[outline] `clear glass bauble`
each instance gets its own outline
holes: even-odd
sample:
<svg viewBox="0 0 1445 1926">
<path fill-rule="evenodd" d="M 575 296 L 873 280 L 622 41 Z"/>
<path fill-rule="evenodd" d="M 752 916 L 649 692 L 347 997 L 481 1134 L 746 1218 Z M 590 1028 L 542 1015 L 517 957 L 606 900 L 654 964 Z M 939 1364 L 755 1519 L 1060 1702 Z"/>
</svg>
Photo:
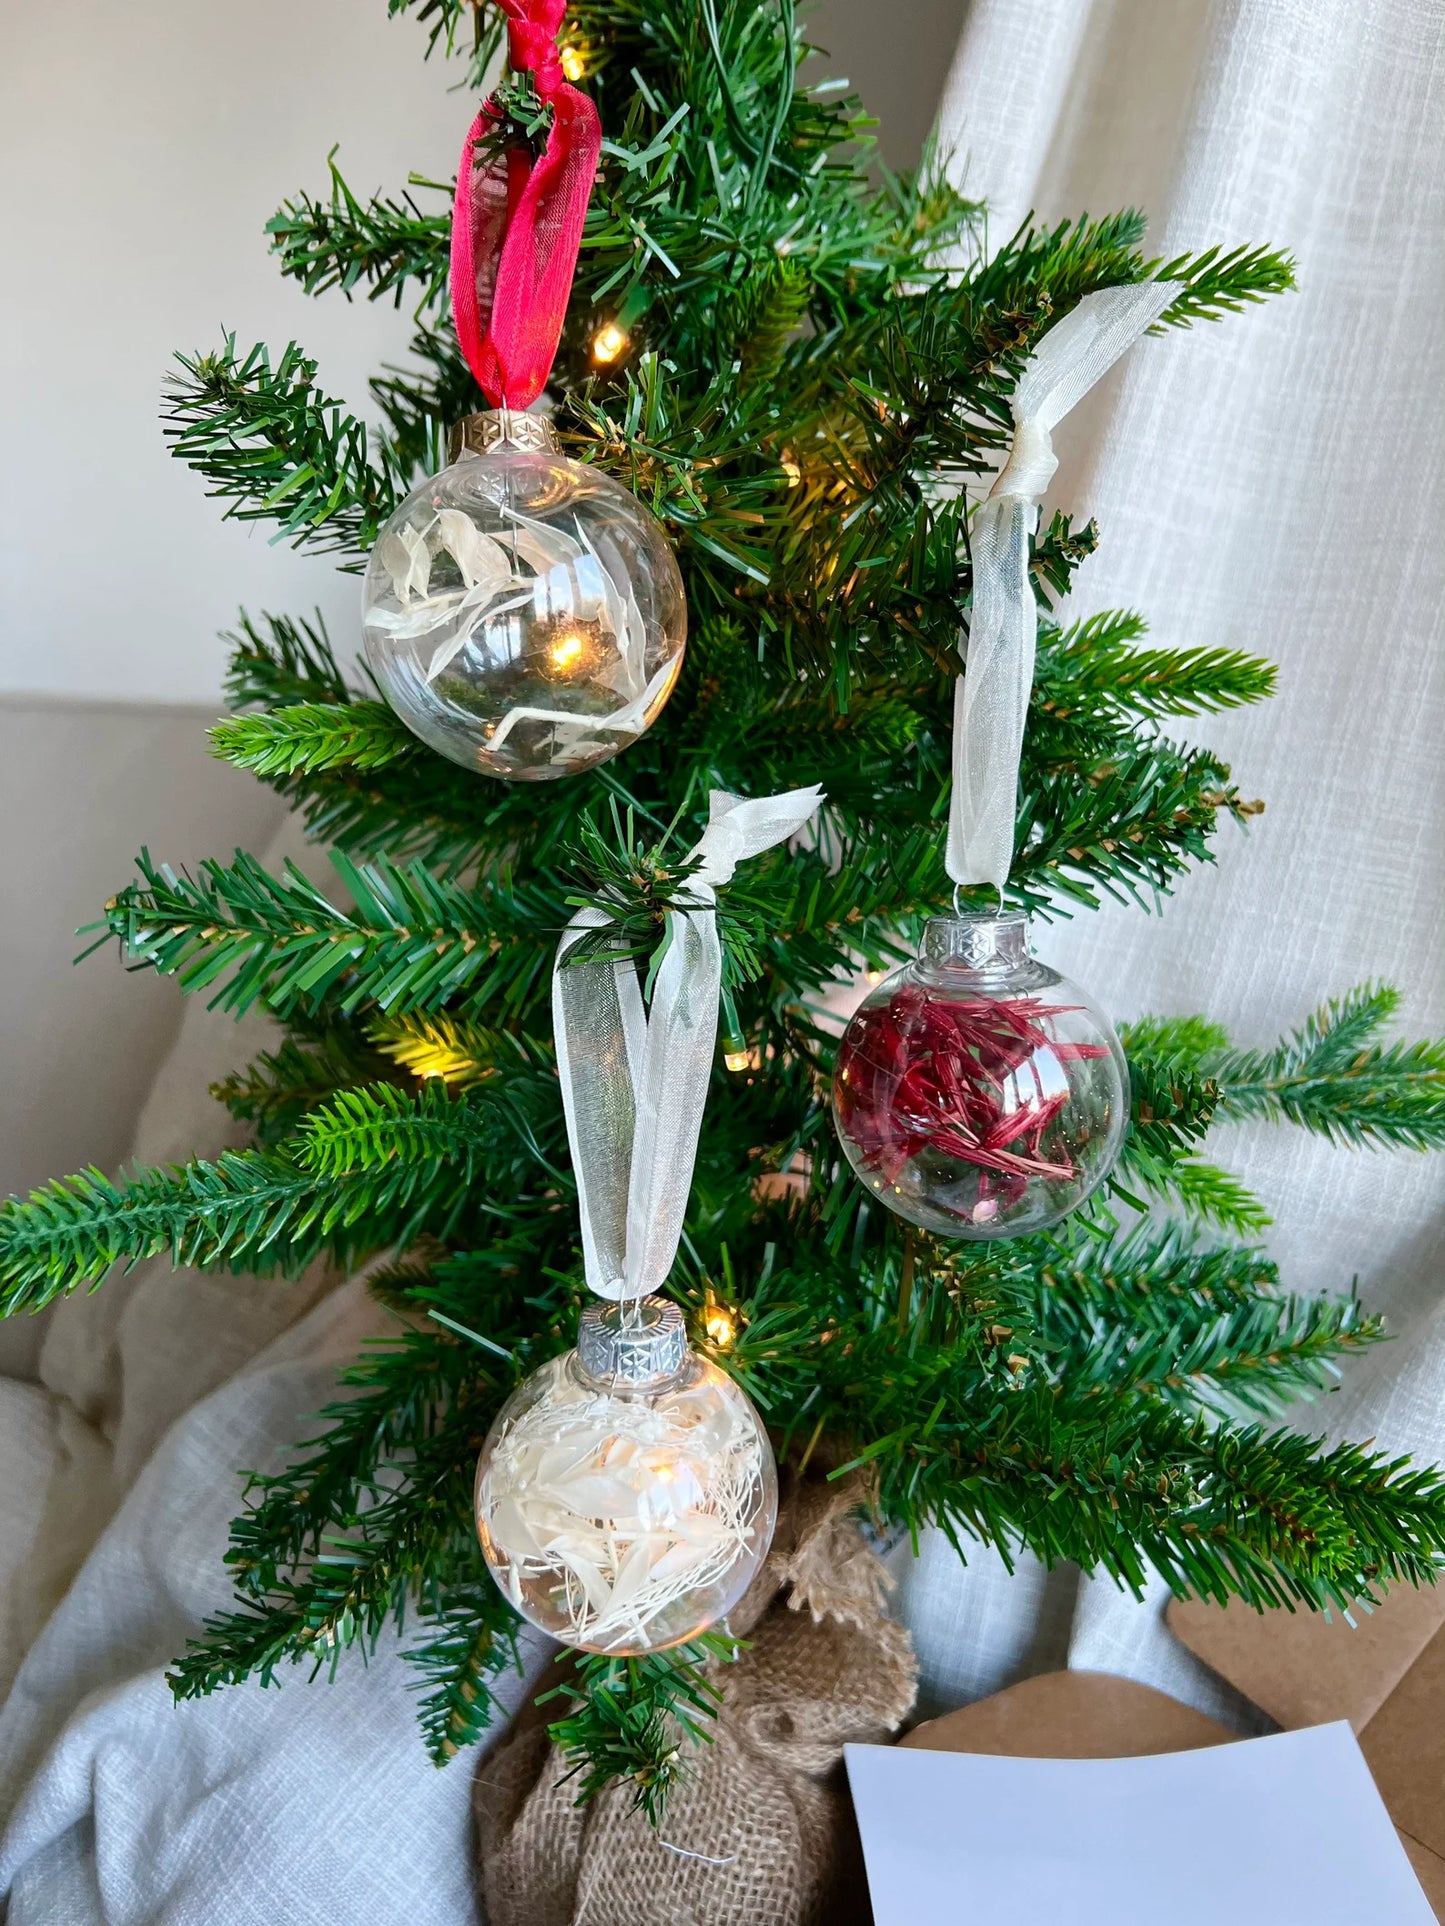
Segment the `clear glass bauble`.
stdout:
<svg viewBox="0 0 1445 1926">
<path fill-rule="evenodd" d="M 766 1556 L 776 1519 L 777 1473 L 766 1431 L 746 1394 L 724 1372 L 688 1349 L 678 1307 L 651 1297 L 637 1305 L 599 1304 L 584 1313 L 577 1349 L 547 1363 L 521 1383 L 497 1416 L 478 1461 L 474 1510 L 484 1558 L 500 1589 L 524 1618 L 567 1645 L 622 1656 L 638 1656 L 689 1640 L 716 1622 L 737 1602 Z"/>
<path fill-rule="evenodd" d="M 1029 955 L 1025 915 L 937 917 L 927 925 L 923 956 L 877 985 L 854 1014 L 839 1044 L 833 1087 L 833 1108 L 840 1141 L 857 1176 L 887 1207 L 926 1230 L 954 1238 L 981 1239 L 1028 1234 L 1057 1223 L 1099 1186 L 1116 1162 L 1129 1117 L 1128 1074 L 1122 1047 L 1109 1021 L 1075 985 Z"/>
<path fill-rule="evenodd" d="M 610 475 L 561 455 L 545 419 L 498 410 L 462 423 L 460 458 L 412 492 L 390 518 L 372 550 L 364 587 L 363 630 L 366 658 L 388 702 L 416 736 L 453 761 L 500 778 L 529 781 L 565 776 L 602 763 L 637 739 L 663 709 L 680 670 L 686 638 L 686 603 L 676 560 L 657 520 Z"/>
</svg>

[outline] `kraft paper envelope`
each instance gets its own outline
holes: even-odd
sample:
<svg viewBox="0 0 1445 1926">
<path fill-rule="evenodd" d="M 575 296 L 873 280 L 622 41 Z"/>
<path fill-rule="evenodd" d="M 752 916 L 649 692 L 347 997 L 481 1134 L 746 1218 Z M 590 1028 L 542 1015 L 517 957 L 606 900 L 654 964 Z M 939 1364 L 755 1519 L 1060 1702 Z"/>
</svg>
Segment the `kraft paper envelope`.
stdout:
<svg viewBox="0 0 1445 1926">
<path fill-rule="evenodd" d="M 1336 1615 L 1277 1610 L 1262 1614 L 1236 1602 L 1226 1607 L 1177 1600 L 1168 1607 L 1167 1623 L 1189 1649 L 1288 1730 L 1338 1718 L 1349 1721 L 1420 1880 L 1438 1916 L 1445 1920 L 1445 1585 L 1423 1590 L 1395 1587 L 1372 1613 L 1356 1607 L 1353 1625 Z"/>
<path fill-rule="evenodd" d="M 1029 1678 L 997 1694 L 918 1726 L 899 1742 L 904 1747 L 950 1750 L 1000 1756 L 1074 1759 L 1132 1757 L 1186 1750 L 1233 1741 L 1236 1735 L 1216 1721 L 1147 1686 L 1109 1674 L 1077 1671 L 1051 1673 Z"/>
</svg>

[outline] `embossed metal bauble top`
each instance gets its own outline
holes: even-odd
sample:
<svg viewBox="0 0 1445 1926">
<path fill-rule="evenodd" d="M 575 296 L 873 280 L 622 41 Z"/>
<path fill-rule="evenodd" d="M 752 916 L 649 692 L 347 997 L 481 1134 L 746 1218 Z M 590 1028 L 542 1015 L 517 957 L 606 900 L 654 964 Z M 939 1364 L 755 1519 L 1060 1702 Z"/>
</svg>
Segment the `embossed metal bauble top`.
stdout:
<svg viewBox="0 0 1445 1926">
<path fill-rule="evenodd" d="M 931 918 L 925 927 L 923 955 L 930 963 L 947 964 L 974 970 L 1007 969 L 1028 964 L 1028 917 L 1022 912 L 1003 911 L 998 913 L 967 913 Z"/>
<path fill-rule="evenodd" d="M 558 452 L 559 446 L 550 418 L 544 415 L 503 408 L 472 414 L 451 426 L 448 439 L 448 460 L 453 463 L 465 457 L 484 454 L 495 448 L 508 447 L 535 452 Z"/>
<path fill-rule="evenodd" d="M 577 1348 L 579 1364 L 586 1375 L 613 1390 L 645 1389 L 665 1383 L 675 1377 L 689 1354 L 683 1313 L 673 1302 L 652 1296 L 633 1301 L 590 1304 L 580 1317 Z"/>
</svg>

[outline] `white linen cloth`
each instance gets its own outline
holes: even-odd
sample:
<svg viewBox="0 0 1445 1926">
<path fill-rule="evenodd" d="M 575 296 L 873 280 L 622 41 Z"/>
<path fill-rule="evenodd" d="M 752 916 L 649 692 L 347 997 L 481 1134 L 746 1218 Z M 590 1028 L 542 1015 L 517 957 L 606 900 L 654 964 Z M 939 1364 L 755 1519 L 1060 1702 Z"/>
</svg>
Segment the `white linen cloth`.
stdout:
<svg viewBox="0 0 1445 1926">
<path fill-rule="evenodd" d="M 389 1632 L 369 1666 L 346 1654 L 334 1684 L 309 1683 L 309 1665 L 282 1670 L 279 1691 L 247 1685 L 175 1707 L 163 1673 L 205 1616 L 225 1600 L 220 1564 L 237 1498 L 236 1466 L 276 1463 L 335 1389 L 335 1369 L 386 1324 L 357 1282 L 335 1291 L 252 1367 L 191 1410 L 158 1448 L 30 1654 L 0 1721 L 0 1808 L 13 1814 L 0 1853 L 0 1891 L 10 1890 L 9 1926 L 50 1926 L 95 1920 L 111 1926 L 266 1926 L 367 1921 L 383 1926 L 453 1926 L 474 1916 L 475 1859 L 469 1806 L 475 1757 L 435 1769 L 421 1745 L 414 1712 L 415 1677 Z M 515 1708 L 551 1649 L 541 1635 L 526 1634 L 527 1674 L 504 1673 L 498 1695 Z"/>
<path fill-rule="evenodd" d="M 1445 284 L 1445 17 L 1440 0 L 1324 0 L 972 0 L 945 105 L 944 132 L 1003 236 L 1031 204 L 1045 216 L 1144 204 L 1158 254 L 1216 241 L 1271 241 L 1298 253 L 1303 292 L 1243 317 L 1154 342 L 1084 402 L 1061 432 L 1057 502 L 1099 513 L 1104 540 L 1075 597 L 1077 608 L 1142 607 L 1161 641 L 1254 647 L 1281 664 L 1281 696 L 1261 709 L 1194 725 L 1271 808 L 1247 838 L 1225 834 L 1218 869 L 1187 878 L 1160 920 L 1114 908 L 1043 933 L 1042 948 L 1118 1012 L 1208 1010 L 1248 1043 L 1271 1039 L 1327 993 L 1375 975 L 1400 984 L 1413 1032 L 1444 1027 L 1441 789 L 1445 339 L 1437 323 Z M 167 1275 L 152 1265 L 52 1317 L 37 1385 L 0 1381 L 0 1437 L 7 1449 L 0 1587 L 17 1640 L 47 1608 L 91 1533 L 172 1420 L 181 1418 L 25 1663 L 0 1728 L 14 1805 L 4 1850 L 14 1926 L 151 1919 L 173 1926 L 350 1926 L 355 1919 L 470 1920 L 465 1762 L 437 1774 L 421 1754 L 393 1651 L 327 1685 L 288 1675 L 279 1693 L 244 1686 L 173 1712 L 157 1674 L 188 1628 L 228 1601 L 220 1557 L 240 1464 L 259 1457 L 329 1393 L 330 1359 L 355 1337 L 351 1299 L 322 1307 L 256 1369 L 183 1415 L 305 1311 L 321 1289 Z M 1401 1155 L 1341 1153 L 1291 1130 L 1235 1130 L 1216 1145 L 1277 1210 L 1271 1243 L 1296 1287 L 1361 1288 L 1402 1330 L 1314 1414 L 1334 1430 L 1445 1458 L 1441 1162 Z M 925 1710 L 937 1710 L 1063 1661 L 1130 1674 L 1241 1722 L 1211 1677 L 1111 1585 L 976 1555 L 965 1570 L 937 1535 L 905 1569 L 900 1608 L 920 1649 Z M 175 1065 L 186 1108 L 158 1099 L 142 1155 L 217 1149 L 205 1081 L 247 1053 L 224 1021 L 205 1061 Z"/>
<path fill-rule="evenodd" d="M 1279 0 L 969 0 L 939 128 L 956 177 L 990 204 L 992 237 L 1007 237 L 1032 208 L 1046 221 L 1134 205 L 1150 214 L 1149 251 L 1163 258 L 1214 243 L 1275 244 L 1297 255 L 1300 291 L 1213 326 L 1171 333 L 1128 357 L 1056 432 L 1061 472 L 1046 502 L 1098 515 L 1102 539 L 1065 613 L 1136 607 L 1159 645 L 1252 649 L 1280 665 L 1280 692 L 1269 704 L 1179 728 L 1225 755 L 1244 794 L 1269 803 L 1248 833 L 1220 837 L 1217 866 L 1184 878 L 1158 918 L 1118 905 L 1035 931 L 1040 951 L 1117 1014 L 1207 1012 L 1249 1045 L 1272 1041 L 1330 993 L 1383 978 L 1405 993 L 1401 1022 L 1414 1035 L 1445 1029 L 1445 650 L 1445 337 L 1438 320 L 1445 281 L 1445 19 L 1441 0 L 1300 6 Z M 1277 1217 L 1267 1240 L 1292 1288 L 1360 1292 L 1403 1336 L 1350 1370 L 1341 1393 L 1300 1413 L 1304 1425 L 1445 1459 L 1445 1159 L 1335 1149 L 1293 1128 L 1263 1127 L 1216 1132 L 1211 1153 L 1246 1177 Z M 936 1539 L 905 1577 L 902 1605 L 923 1656 L 924 1709 L 939 1709 L 1059 1662 L 1125 1672 L 1226 1717 L 1213 1680 L 1159 1624 L 1158 1602 L 1137 1608 L 1110 1585 L 1025 1568 L 1011 1581 L 991 1556 L 958 1562 Z"/>
</svg>

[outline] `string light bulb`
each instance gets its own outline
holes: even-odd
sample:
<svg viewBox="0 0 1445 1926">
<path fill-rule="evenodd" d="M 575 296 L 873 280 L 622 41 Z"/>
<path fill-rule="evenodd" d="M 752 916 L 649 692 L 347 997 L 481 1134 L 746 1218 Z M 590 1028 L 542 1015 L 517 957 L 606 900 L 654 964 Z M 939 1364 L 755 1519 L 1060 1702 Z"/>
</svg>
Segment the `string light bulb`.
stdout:
<svg viewBox="0 0 1445 1926">
<path fill-rule="evenodd" d="M 705 1330 L 710 1343 L 718 1350 L 728 1350 L 736 1340 L 739 1328 L 739 1318 L 737 1312 L 729 1305 L 719 1300 L 709 1286 L 706 1294 L 703 1321 Z"/>
<path fill-rule="evenodd" d="M 585 56 L 579 48 L 569 45 L 561 48 L 561 64 L 566 80 L 574 83 L 583 78 L 586 70 Z"/>
<path fill-rule="evenodd" d="M 608 322 L 598 329 L 591 342 L 591 355 L 594 362 L 603 365 L 611 364 L 621 357 L 629 345 L 629 335 L 614 322 Z"/>
<path fill-rule="evenodd" d="M 785 476 L 789 487 L 796 487 L 802 482 L 802 471 L 800 465 L 794 455 L 788 451 L 784 451 L 780 458 L 780 465 Z"/>
<path fill-rule="evenodd" d="M 753 1063 L 752 1054 L 742 1029 L 735 1003 L 730 990 L 725 986 L 721 993 L 722 1033 L 721 1037 L 724 1065 L 731 1073 L 749 1070 Z"/>
</svg>

